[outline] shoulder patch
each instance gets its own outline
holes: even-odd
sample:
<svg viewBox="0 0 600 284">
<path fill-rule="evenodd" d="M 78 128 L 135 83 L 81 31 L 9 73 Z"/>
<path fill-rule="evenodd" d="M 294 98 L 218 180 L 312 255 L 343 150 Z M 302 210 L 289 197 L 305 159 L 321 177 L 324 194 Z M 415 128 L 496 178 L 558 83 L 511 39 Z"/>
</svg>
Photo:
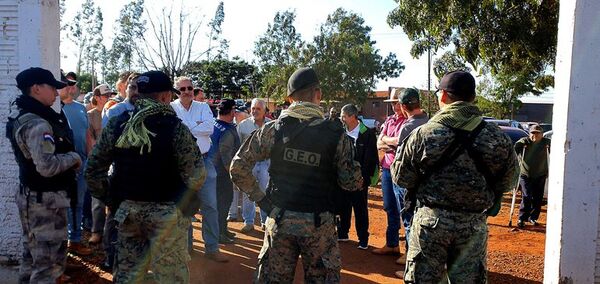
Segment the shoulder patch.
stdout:
<svg viewBox="0 0 600 284">
<path fill-rule="evenodd" d="M 45 141 L 49 141 L 54 144 L 55 142 L 53 136 L 49 133 L 45 133 L 43 134 L 43 138 Z"/>
</svg>

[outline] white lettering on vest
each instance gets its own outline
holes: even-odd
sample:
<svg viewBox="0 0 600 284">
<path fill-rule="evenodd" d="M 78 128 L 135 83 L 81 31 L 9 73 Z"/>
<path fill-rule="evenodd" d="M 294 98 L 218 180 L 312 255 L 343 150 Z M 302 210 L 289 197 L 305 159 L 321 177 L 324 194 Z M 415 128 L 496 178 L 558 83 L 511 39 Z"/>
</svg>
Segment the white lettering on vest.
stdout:
<svg viewBox="0 0 600 284">
<path fill-rule="evenodd" d="M 301 164 L 314 167 L 319 167 L 321 155 L 317 153 L 310 152 L 297 149 L 289 148 L 285 148 L 284 151 L 283 160 L 287 161 Z"/>
</svg>

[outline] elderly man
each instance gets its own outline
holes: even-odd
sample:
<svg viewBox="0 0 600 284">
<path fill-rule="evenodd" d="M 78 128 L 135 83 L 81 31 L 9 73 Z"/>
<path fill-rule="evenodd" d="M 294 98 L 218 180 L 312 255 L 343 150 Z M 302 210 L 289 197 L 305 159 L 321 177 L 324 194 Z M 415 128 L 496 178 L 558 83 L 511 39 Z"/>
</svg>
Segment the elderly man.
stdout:
<svg viewBox="0 0 600 284">
<path fill-rule="evenodd" d="M 187 77 L 178 77 L 175 81 L 175 88 L 181 92 L 175 101 L 170 103 L 177 115 L 188 128 L 196 139 L 196 143 L 202 155 L 205 168 L 207 172 L 207 177 L 203 186 L 200 190 L 199 195 L 201 202 L 201 212 L 203 216 L 202 225 L 202 235 L 205 245 L 205 256 L 209 259 L 220 262 L 225 262 L 229 260 L 219 252 L 218 241 L 219 243 L 219 230 L 216 191 L 216 178 L 217 176 L 214 165 L 208 155 L 211 145 L 210 137 L 213 133 L 215 120 L 208 104 L 195 101 L 193 93 L 194 89 L 191 79 Z M 188 245 L 191 252 L 193 249 L 193 227 L 190 225 L 188 237 Z"/>
<path fill-rule="evenodd" d="M 486 261 L 487 235 L 487 215 L 497 215 L 503 193 L 509 191 L 514 185 L 517 161 L 510 139 L 494 124 L 485 122 L 480 111 L 473 103 L 475 96 L 475 80 L 469 72 L 454 71 L 444 75 L 440 82 L 438 100 L 441 110 L 425 124 L 413 131 L 405 141 L 393 166 L 394 182 L 406 189 L 412 206 L 417 205 L 411 226 L 404 283 L 439 283 L 447 280 L 451 283 L 485 283 L 487 279 Z"/>
<path fill-rule="evenodd" d="M 358 110 L 356 106 L 349 104 L 342 107 L 341 112 L 341 119 L 345 126 L 346 134 L 352 138 L 354 142 L 356 154 L 355 159 L 361 166 L 361 174 L 364 181 L 361 191 L 354 192 L 342 191 L 339 201 L 338 209 L 340 216 L 340 221 L 338 225 L 338 241 L 347 241 L 350 227 L 352 211 L 354 208 L 355 226 L 359 241 L 358 248 L 364 250 L 368 249 L 369 228 L 368 207 L 368 188 L 372 181 L 377 181 L 379 172 L 378 169 L 378 154 L 376 145 L 377 141 L 375 130 L 367 127 L 358 118 Z"/>
<path fill-rule="evenodd" d="M 68 278 L 62 275 L 66 266 L 67 253 L 66 249 L 67 239 L 67 209 L 69 205 L 68 195 L 76 189 L 75 176 L 82 164 L 80 156 L 75 150 L 69 126 L 63 112 L 57 113 L 51 108 L 58 94 L 57 90 L 66 87 L 66 83 L 56 80 L 50 71 L 38 67 L 26 69 L 16 76 L 17 86 L 22 93 L 11 106 L 11 110 L 6 127 L 7 137 L 10 141 L 19 169 L 20 190 L 15 199 L 19 213 L 23 231 L 23 248 L 19 279 L 19 283 L 61 283 Z"/>
<path fill-rule="evenodd" d="M 117 249 L 118 253 L 114 283 L 134 283 L 148 277 L 147 272 L 151 270 L 155 283 L 189 283 L 189 273 L 187 263 L 190 258 L 187 249 L 187 233 L 190 223 L 191 215 L 197 212 L 197 194 L 206 176 L 199 150 L 190 131 L 177 117 L 173 109 L 169 106 L 174 90 L 168 76 L 160 71 L 150 71 L 140 75 L 136 80 L 140 96 L 131 115 L 126 112 L 111 120 L 104 130 L 89 160 L 86 176 L 92 195 L 101 200 L 111 208 L 118 208 L 114 218 L 119 224 Z M 107 175 L 108 168 L 114 161 L 113 172 L 110 180 Z"/>
<path fill-rule="evenodd" d="M 261 128 L 265 123 L 271 120 L 265 117 L 266 111 L 266 102 L 260 99 L 256 98 L 251 101 L 251 114 L 252 116 L 242 121 L 238 126 L 237 130 L 242 142 L 246 140 L 255 130 Z M 244 224 L 241 230 L 242 233 L 248 233 L 254 231 L 254 220 L 256 211 L 254 202 L 250 200 L 247 194 L 243 194 L 242 213 Z M 270 164 L 270 160 L 266 160 L 257 162 L 252 172 L 254 177 L 256 177 L 259 185 L 262 191 L 266 193 L 266 188 L 269 182 L 269 175 L 268 171 Z M 261 226 L 264 226 L 267 215 L 263 210 L 260 210 Z"/>
<path fill-rule="evenodd" d="M 381 183 L 383 199 L 383 204 L 387 217 L 386 242 L 385 247 L 373 249 L 373 253 L 378 254 L 391 254 L 396 255 L 400 254 L 399 247 L 400 213 L 394 187 L 398 187 L 392 181 L 390 167 L 394 159 L 399 140 L 400 128 L 406 119 L 403 115 L 400 102 L 397 100 L 401 90 L 393 89 L 390 94 L 390 98 L 384 101 L 392 104 L 393 114 L 387 118 L 383 124 L 381 132 L 378 138 L 377 145 L 378 149 L 385 152 L 384 156 L 381 162 L 382 172 L 381 179 Z"/>
<path fill-rule="evenodd" d="M 543 130 L 540 125 L 536 124 L 529 127 L 529 137 L 524 137 L 515 143 L 515 152 L 519 155 L 521 168 L 520 183 L 523 195 L 520 205 L 518 227 L 524 227 L 526 221 L 530 222 L 534 225 L 538 224 L 537 220 L 540 214 L 543 198 L 545 184 L 548 173 L 548 157 L 550 148 L 551 140 L 543 137 Z"/>
<path fill-rule="evenodd" d="M 353 143 L 340 124 L 325 119 L 319 104 L 322 96 L 319 82 L 316 72 L 311 68 L 302 68 L 295 71 L 288 80 L 287 93 L 288 97 L 293 103 L 277 120 L 266 124 L 249 137 L 236 155 L 231 166 L 231 176 L 237 186 L 270 215 L 267 219 L 263 246 L 260 252 L 255 282 L 260 283 L 293 283 L 298 257 L 302 255 L 305 283 L 340 283 L 341 258 L 335 233 L 335 192 L 340 188 L 350 191 L 356 191 L 362 188 L 363 180 L 360 174 L 360 165 L 354 159 Z M 252 173 L 256 162 L 271 158 L 270 172 L 271 184 L 266 194 L 261 189 Z"/>
</svg>

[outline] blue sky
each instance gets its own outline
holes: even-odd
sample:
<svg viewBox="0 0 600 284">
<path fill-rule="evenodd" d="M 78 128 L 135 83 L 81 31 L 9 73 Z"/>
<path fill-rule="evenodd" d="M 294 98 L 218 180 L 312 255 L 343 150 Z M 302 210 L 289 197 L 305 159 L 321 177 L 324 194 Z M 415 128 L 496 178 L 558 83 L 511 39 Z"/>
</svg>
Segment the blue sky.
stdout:
<svg viewBox="0 0 600 284">
<path fill-rule="evenodd" d="M 295 10 L 297 14 L 295 26 L 302 36 L 304 40 L 309 41 L 318 33 L 319 26 L 325 21 L 327 16 L 339 7 L 359 14 L 365 19 L 365 23 L 372 27 L 372 38 L 377 42 L 376 47 L 380 50 L 380 54 L 384 56 L 391 52 L 395 53 L 397 57 L 406 67 L 400 77 L 378 82 L 376 90 L 387 90 L 387 86 L 414 86 L 425 89 L 427 85 L 427 60 L 425 55 L 419 59 L 412 58 L 409 53 L 411 43 L 400 28 L 390 28 L 386 22 L 387 14 L 395 7 L 396 2 L 392 0 L 307 0 L 303 1 L 285 0 L 224 0 L 225 18 L 223 25 L 223 37 L 229 40 L 229 57 L 238 56 L 252 62 L 254 42 L 266 30 L 268 23 L 271 23 L 276 12 L 290 9 Z M 104 15 L 104 36 L 108 46 L 112 41 L 112 25 L 117 17 L 120 9 L 129 1 L 125 0 L 99 1 L 95 3 L 100 6 Z M 219 1 L 215 0 L 200 0 L 196 1 L 184 0 L 183 3 L 195 18 L 204 22 L 203 27 L 212 18 Z M 68 40 L 63 40 L 61 47 L 61 67 L 65 70 L 71 70 L 75 69 L 76 58 L 73 43 Z M 64 20 L 72 19 L 74 15 L 81 6 L 82 0 L 66 0 L 67 8 Z M 164 5 L 171 5 L 174 1 L 146 0 L 146 6 L 152 8 L 154 14 L 158 13 Z M 197 36 L 195 47 L 199 50 L 206 49 L 207 43 L 205 34 L 208 30 L 204 28 Z M 435 76 L 432 80 L 432 87 L 437 84 Z"/>
</svg>

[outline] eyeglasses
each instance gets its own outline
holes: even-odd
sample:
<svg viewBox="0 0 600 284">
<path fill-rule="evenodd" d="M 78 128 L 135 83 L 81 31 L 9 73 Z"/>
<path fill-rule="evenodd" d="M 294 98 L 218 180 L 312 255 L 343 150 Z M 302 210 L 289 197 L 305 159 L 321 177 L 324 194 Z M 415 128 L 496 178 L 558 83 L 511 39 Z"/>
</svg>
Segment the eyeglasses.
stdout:
<svg viewBox="0 0 600 284">
<path fill-rule="evenodd" d="M 188 91 L 193 91 L 193 87 L 192 86 L 189 86 L 185 87 L 181 87 L 180 86 L 179 91 L 183 92 L 187 90 Z"/>
</svg>

